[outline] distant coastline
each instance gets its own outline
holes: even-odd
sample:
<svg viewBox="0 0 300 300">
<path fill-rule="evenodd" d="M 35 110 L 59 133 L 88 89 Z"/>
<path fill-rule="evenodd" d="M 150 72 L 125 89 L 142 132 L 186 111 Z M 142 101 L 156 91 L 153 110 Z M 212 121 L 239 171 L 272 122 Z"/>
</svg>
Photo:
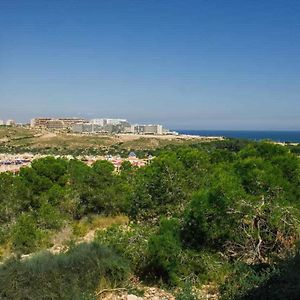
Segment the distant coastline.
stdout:
<svg viewBox="0 0 300 300">
<path fill-rule="evenodd" d="M 300 143 L 300 131 L 245 131 L 223 130 L 185 130 L 175 129 L 180 134 L 190 135 L 209 136 L 220 136 L 228 138 L 235 138 L 253 140 L 259 141 L 260 140 L 271 140 L 277 142 Z"/>
</svg>

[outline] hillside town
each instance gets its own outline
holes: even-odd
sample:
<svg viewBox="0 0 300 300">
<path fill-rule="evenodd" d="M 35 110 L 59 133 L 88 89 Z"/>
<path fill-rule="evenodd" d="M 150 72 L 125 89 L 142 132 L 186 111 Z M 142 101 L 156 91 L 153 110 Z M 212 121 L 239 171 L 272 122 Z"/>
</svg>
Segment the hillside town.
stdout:
<svg viewBox="0 0 300 300">
<path fill-rule="evenodd" d="M 19 127 L 27 127 L 32 129 L 58 133 L 87 134 L 92 134 L 96 133 L 112 135 L 113 134 L 160 135 L 171 134 L 176 135 L 176 132 L 171 132 L 163 127 L 162 125 L 149 125 L 131 124 L 125 119 L 116 119 L 102 118 L 89 120 L 82 118 L 35 118 L 31 119 L 30 124 L 26 124 L 18 123 L 11 119 L 6 121 L 0 119 L 0 126 Z M 98 160 L 106 160 L 111 162 L 114 166 L 116 172 L 118 172 L 123 162 L 126 161 L 130 162 L 132 166 L 139 167 L 143 167 L 153 158 L 150 156 L 144 159 L 139 159 L 132 150 L 129 154 L 127 158 L 122 158 L 118 155 L 92 156 L 83 156 L 73 157 L 72 155 L 62 156 L 58 155 L 54 157 L 62 157 L 68 159 L 77 159 L 89 165 L 91 165 Z M 0 154 L 0 173 L 7 172 L 18 173 L 22 167 L 30 166 L 34 160 L 47 156 L 43 154 L 24 153 L 20 154 L 6 154 Z"/>
<path fill-rule="evenodd" d="M 170 143 L 181 143 L 185 141 L 208 140 L 215 140 L 221 138 L 181 135 L 176 132 L 168 130 L 159 124 L 150 124 L 146 125 L 138 124 L 131 124 L 125 119 L 121 119 L 101 118 L 88 120 L 83 118 L 48 118 L 33 118 L 28 124 L 18 123 L 11 119 L 6 121 L 0 120 L 0 125 L 3 130 L 0 142 L 3 147 L 0 157 L 0 173 L 9 172 L 17 174 L 22 167 L 30 166 L 33 161 L 49 155 L 70 160 L 77 159 L 90 166 L 98 160 L 107 160 L 113 164 L 116 172 L 118 173 L 124 160 L 130 162 L 132 166 L 138 167 L 142 167 L 146 165 L 151 161 L 153 157 L 147 153 L 140 158 L 134 153 L 140 149 L 140 145 L 151 148 Z M 113 147 L 120 144 L 124 145 L 113 151 L 107 151 L 106 147 Z M 54 148 L 56 150 L 52 153 L 45 153 L 45 149 Z M 11 152 L 11 146 L 19 150 Z M 77 153 L 74 153 L 74 149 L 81 149 Z M 58 149 L 63 150 L 60 154 Z M 101 138 L 107 139 L 109 140 L 101 140 Z M 97 152 L 101 147 L 101 152 Z"/>
<path fill-rule="evenodd" d="M 55 155 L 54 158 L 62 158 L 70 160 L 73 159 L 77 159 L 85 163 L 90 166 L 94 163 L 99 160 L 105 160 L 111 162 L 114 166 L 116 172 L 120 171 L 121 166 L 123 162 L 128 161 L 132 166 L 137 167 L 143 167 L 149 163 L 153 158 L 151 155 L 146 158 L 142 159 L 138 158 L 134 152 L 130 152 L 127 158 L 122 158 L 118 155 L 92 156 L 84 155 L 86 156 L 79 156 L 75 157 L 71 155 L 62 156 L 60 155 Z M 39 154 L 25 153 L 23 154 L 0 154 L 0 173 L 7 172 L 18 173 L 22 167 L 26 167 L 31 165 L 32 161 L 48 156 L 47 155 Z"/>
</svg>

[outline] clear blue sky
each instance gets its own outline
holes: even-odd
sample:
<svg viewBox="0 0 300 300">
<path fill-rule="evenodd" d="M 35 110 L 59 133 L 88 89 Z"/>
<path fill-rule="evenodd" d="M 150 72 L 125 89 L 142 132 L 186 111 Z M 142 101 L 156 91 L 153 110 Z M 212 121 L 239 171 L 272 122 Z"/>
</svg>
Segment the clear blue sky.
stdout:
<svg viewBox="0 0 300 300">
<path fill-rule="evenodd" d="M 292 0 L 179 0 L 0 0 L 0 119 L 13 118 L 20 121 L 26 121 L 35 116 L 124 117 L 133 122 L 160 122 L 172 128 L 195 129 L 300 129 L 300 0 Z"/>
</svg>

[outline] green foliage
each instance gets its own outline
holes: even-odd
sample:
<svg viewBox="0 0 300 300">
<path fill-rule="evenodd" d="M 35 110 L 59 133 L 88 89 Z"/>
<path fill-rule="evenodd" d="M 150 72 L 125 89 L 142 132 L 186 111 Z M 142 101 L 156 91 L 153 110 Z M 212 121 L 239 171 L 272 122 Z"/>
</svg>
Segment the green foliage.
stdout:
<svg viewBox="0 0 300 300">
<path fill-rule="evenodd" d="M 295 190 L 299 193 L 298 177 L 299 161 L 292 156 L 286 151 L 274 145 L 257 144 L 257 147 L 251 146 L 241 151 L 235 161 L 231 163 L 222 162 L 214 166 L 206 188 L 202 189 L 194 195 L 184 214 L 182 236 L 185 245 L 199 249 L 206 247 L 216 250 L 220 249 L 232 258 L 246 259 L 255 263 L 270 262 L 290 254 L 293 250 L 292 242 L 299 238 L 299 204 L 294 202 L 295 196 L 290 194 L 290 190 Z M 284 155 L 286 162 L 283 163 L 282 155 Z M 291 204 L 295 205 L 292 210 Z"/>
<path fill-rule="evenodd" d="M 43 176 L 39 176 L 36 170 L 32 168 L 21 168 L 20 173 L 20 177 L 26 185 L 30 187 L 30 191 L 31 195 L 30 196 L 35 198 L 41 194 L 43 192 L 45 192 L 50 189 L 53 183 L 52 182 L 50 178 Z M 35 204 L 32 200 L 31 205 L 32 206 L 36 205 Z"/>
<path fill-rule="evenodd" d="M 130 226 L 112 226 L 106 230 L 99 230 L 96 235 L 96 239 L 99 243 L 112 248 L 120 255 L 129 261 L 131 268 L 137 276 L 142 276 L 143 273 L 148 261 L 147 255 L 148 251 L 148 241 L 150 236 L 153 232 L 153 228 L 148 226 L 143 226 L 135 225 L 131 224 Z"/>
<path fill-rule="evenodd" d="M 111 162 L 102 160 L 104 161 L 98 160 L 100 161 L 95 162 L 92 167 L 94 168 L 92 169 L 104 179 L 108 176 L 109 177 L 111 176 L 114 170 L 114 166 Z"/>
<path fill-rule="evenodd" d="M 261 279 L 257 282 L 249 284 L 246 290 L 242 286 L 242 292 L 238 291 L 234 293 L 235 299 L 246 300 L 262 300 L 266 299 L 283 300 L 296 300 L 300 298 L 300 276 L 299 272 L 300 264 L 300 258 L 299 253 L 297 255 L 282 263 L 278 266 L 267 272 L 265 271 Z M 227 291 L 225 287 L 225 296 Z M 228 284 L 232 285 L 232 281 Z"/>
<path fill-rule="evenodd" d="M 149 240 L 148 251 L 149 266 L 146 270 L 150 279 L 154 279 L 157 280 L 161 279 L 166 282 L 172 284 L 178 283 L 178 270 L 179 266 L 178 257 L 181 251 L 181 246 L 179 234 L 179 225 L 177 220 L 173 219 L 168 220 L 164 218 L 160 223 L 159 227 L 158 232 L 152 235 Z"/>
<path fill-rule="evenodd" d="M 224 300 L 239 299 L 245 296 L 255 287 L 262 285 L 278 272 L 276 268 L 272 268 L 265 265 L 250 266 L 242 263 L 235 263 L 233 270 L 229 275 L 227 279 L 220 287 L 221 299 Z M 276 299 L 272 297 L 267 297 L 265 298 L 254 298 L 257 299 Z M 277 299 L 283 299 L 282 297 Z"/>
<path fill-rule="evenodd" d="M 99 224 L 92 229 L 100 228 L 95 237 L 102 244 L 114 249 L 121 260 L 128 261 L 134 274 L 144 280 L 183 287 L 189 281 L 192 285 L 211 284 L 215 287 L 221 285 L 222 294 L 225 299 L 250 295 L 254 286 L 272 284 L 274 266 L 280 261 L 293 256 L 300 232 L 300 161 L 290 146 L 284 147 L 265 142 L 259 143 L 235 140 L 227 140 L 213 143 L 196 143 L 190 146 L 170 146 L 151 153 L 157 156 L 146 167 L 138 169 L 124 162 L 119 173 L 115 172 L 112 164 L 106 161 L 99 161 L 90 166 L 76 160 L 66 160 L 47 157 L 34 162 L 31 168 L 23 168 L 18 175 L 0 174 L 0 239 L 4 244 L 2 249 L 11 244 L 17 253 L 27 253 L 46 246 L 52 234 L 59 230 L 64 222 L 80 224 L 74 229 L 78 235 L 83 235 L 86 229 L 83 221 L 90 215 L 111 216 L 130 213 L 131 223 L 127 226 L 113 226 L 104 230 Z M 94 289 L 94 281 L 91 280 L 93 287 L 83 288 L 70 279 L 74 287 L 74 299 L 93 297 L 90 291 Z M 193 299 L 191 292 L 184 289 L 180 299 Z M 59 280 L 53 280 L 56 289 Z"/>
<path fill-rule="evenodd" d="M 60 299 L 65 300 L 70 299 L 96 299 L 95 293 L 98 288 L 112 288 L 119 285 L 127 278 L 129 270 L 127 262 L 119 257 L 111 250 L 96 243 L 90 244 L 81 244 L 71 249 L 66 253 L 55 255 L 48 253 L 42 253 L 23 261 L 12 259 L 0 267 L 0 298 L 17 300 L 26 299 L 38 300 L 47 299 Z M 105 282 L 105 286 L 101 286 L 101 282 Z"/>
<path fill-rule="evenodd" d="M 160 154 L 158 158 L 154 159 L 150 165 L 137 171 L 133 185 L 133 191 L 131 197 L 131 207 L 130 214 L 134 219 L 143 220 L 151 220 L 157 224 L 161 215 L 170 216 L 175 216 L 181 213 L 184 205 L 192 191 L 199 188 L 204 185 L 209 167 L 209 160 L 208 155 L 203 151 L 184 147 L 171 152 L 164 152 Z"/>
<path fill-rule="evenodd" d="M 33 161 L 31 165 L 32 169 L 36 171 L 37 175 L 41 177 L 45 177 L 49 179 L 53 182 L 60 182 L 66 171 L 68 163 L 66 160 L 59 158 L 55 158 L 50 156 L 48 157 L 42 158 L 38 160 Z"/>
<path fill-rule="evenodd" d="M 218 247 L 231 237 L 233 227 L 235 223 L 235 214 L 232 214 L 232 207 L 235 206 L 239 199 L 243 198 L 244 194 L 243 190 L 239 185 L 238 178 L 229 172 L 221 168 L 216 170 L 213 176 L 210 189 L 203 190 L 195 194 L 186 209 L 184 217 L 184 221 L 182 235 L 185 244 L 197 248 L 211 246 Z"/>
<path fill-rule="evenodd" d="M 44 202 L 40 207 L 38 211 L 37 212 L 38 223 L 40 228 L 47 229 L 58 229 L 60 228 L 62 224 L 63 218 L 58 209 L 47 202 Z"/>
<path fill-rule="evenodd" d="M 90 168 L 82 163 L 80 162 L 74 161 L 70 163 L 70 183 L 69 190 L 71 190 L 71 197 L 78 197 L 78 207 L 76 211 L 77 216 L 81 217 L 85 214 L 90 213 L 119 214 L 125 211 L 127 206 L 127 197 L 128 185 L 124 178 L 118 175 L 113 173 L 114 167 L 110 162 L 104 161 L 98 161 Z"/>
<path fill-rule="evenodd" d="M 36 223 L 34 219 L 31 215 L 27 214 L 22 214 L 13 228 L 12 233 L 12 243 L 13 247 L 16 252 L 27 253 L 29 253 L 37 249 L 38 244 L 42 236 L 41 235 L 41 231 L 37 228 Z"/>
<path fill-rule="evenodd" d="M 61 186 L 57 184 L 53 184 L 51 188 L 48 191 L 46 195 L 45 195 L 48 200 L 49 203 L 54 206 L 59 206 L 59 205 L 63 200 L 64 202 L 65 196 L 65 191 L 64 187 Z"/>
<path fill-rule="evenodd" d="M 148 166 L 138 171 L 135 180 L 133 193 L 131 199 L 131 209 L 130 214 L 133 218 L 142 219 L 149 219 L 154 218 L 158 219 L 160 215 L 170 215 L 177 210 L 178 206 L 185 196 L 183 188 L 183 183 L 182 176 L 184 169 L 183 164 L 177 160 L 175 154 L 163 155 L 155 160 Z"/>
<path fill-rule="evenodd" d="M 283 186 L 282 177 L 278 173 L 275 167 L 269 162 L 261 158 L 252 157 L 250 158 L 246 158 L 242 160 L 237 162 L 236 167 L 238 173 L 242 180 L 242 183 L 245 189 L 249 194 L 256 195 L 265 195 L 272 194 L 276 195 L 280 191 L 277 187 Z"/>
<path fill-rule="evenodd" d="M 123 161 L 121 165 L 120 170 L 123 173 L 130 173 L 133 169 L 133 168 L 132 164 L 128 161 Z"/>
<path fill-rule="evenodd" d="M 7 225 L 14 220 L 15 216 L 24 210 L 28 208 L 30 200 L 27 198 L 28 192 L 28 188 L 20 178 L 8 173 L 1 173 L 0 176 L 0 222 L 2 226 Z"/>
<path fill-rule="evenodd" d="M 289 145 L 289 148 L 291 152 L 299 156 L 300 154 L 300 144 L 296 145 Z"/>
<path fill-rule="evenodd" d="M 176 300 L 198 300 L 198 298 L 196 294 L 193 290 L 193 288 L 191 284 L 185 284 L 181 291 L 176 294 Z"/>
</svg>

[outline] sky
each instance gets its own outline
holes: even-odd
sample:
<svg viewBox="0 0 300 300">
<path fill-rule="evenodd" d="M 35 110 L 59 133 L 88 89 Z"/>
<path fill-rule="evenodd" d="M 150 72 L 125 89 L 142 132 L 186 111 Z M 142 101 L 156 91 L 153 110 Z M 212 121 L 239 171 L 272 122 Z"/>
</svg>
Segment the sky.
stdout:
<svg viewBox="0 0 300 300">
<path fill-rule="evenodd" d="M 68 116 L 91 118 L 104 117 L 126 118 L 133 123 L 160 123 L 172 129 L 227 130 L 300 130 L 300 0 L 286 0 L 109 0 L 0 0 L 0 119 L 14 119 L 20 122 L 28 122 L 30 118 L 41 116 L 61 117 Z"/>
</svg>

